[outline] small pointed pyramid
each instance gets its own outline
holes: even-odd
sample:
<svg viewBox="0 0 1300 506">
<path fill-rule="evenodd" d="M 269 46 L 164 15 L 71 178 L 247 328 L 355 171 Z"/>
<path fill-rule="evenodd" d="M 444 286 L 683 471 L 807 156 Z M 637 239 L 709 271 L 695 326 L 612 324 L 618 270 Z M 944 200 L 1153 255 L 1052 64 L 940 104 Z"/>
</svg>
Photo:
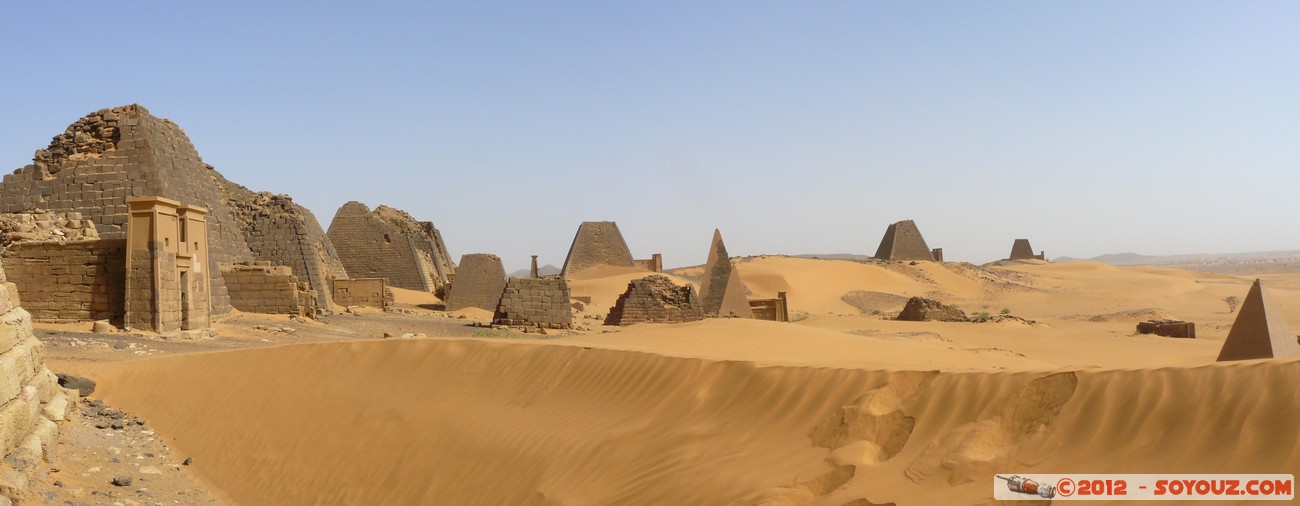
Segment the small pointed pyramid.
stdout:
<svg viewBox="0 0 1300 506">
<path fill-rule="evenodd" d="M 703 310 L 707 316 L 728 316 L 746 318 L 753 317 L 749 308 L 746 290 L 740 279 L 739 274 L 732 266 L 719 230 L 715 229 L 706 264 L 701 285 L 701 297 Z"/>
<path fill-rule="evenodd" d="M 747 289 L 740 278 L 738 270 L 733 268 L 730 272 L 722 297 L 718 315 L 723 317 L 740 318 L 752 318 L 753 314 L 747 296 Z"/>
<path fill-rule="evenodd" d="M 1240 308 L 1237 317 L 1216 361 L 1227 361 L 1300 356 L 1300 346 L 1295 335 L 1291 333 L 1280 311 L 1257 279 L 1252 286 Z"/>
</svg>

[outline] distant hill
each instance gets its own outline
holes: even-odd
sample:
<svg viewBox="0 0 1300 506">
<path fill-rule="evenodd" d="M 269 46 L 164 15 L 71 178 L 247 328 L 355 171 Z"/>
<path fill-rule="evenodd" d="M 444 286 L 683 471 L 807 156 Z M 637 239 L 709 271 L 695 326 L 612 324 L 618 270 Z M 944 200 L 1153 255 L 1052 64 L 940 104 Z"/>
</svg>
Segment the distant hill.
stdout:
<svg viewBox="0 0 1300 506">
<path fill-rule="evenodd" d="M 797 258 L 813 258 L 824 259 L 847 260 L 868 260 L 872 258 L 871 256 L 867 255 L 849 254 L 842 253 L 838 254 L 808 254 L 790 255 Z"/>
<path fill-rule="evenodd" d="M 554 275 L 559 275 L 561 272 L 561 268 L 555 266 L 550 264 L 548 264 L 539 268 L 539 275 L 543 276 Z M 530 276 L 530 269 L 523 269 L 510 273 L 509 276 L 522 278 Z"/>
<path fill-rule="evenodd" d="M 1156 266 L 1183 266 L 1215 264 L 1252 263 L 1268 261 L 1291 260 L 1300 260 L 1300 251 L 1270 251 L 1262 252 L 1228 253 L 1216 254 L 1190 254 L 1157 256 L 1132 253 L 1107 254 L 1085 259 L 1069 257 L 1059 257 L 1052 260 L 1055 262 L 1084 261 L 1090 261 L 1119 266 L 1149 265 Z"/>
</svg>

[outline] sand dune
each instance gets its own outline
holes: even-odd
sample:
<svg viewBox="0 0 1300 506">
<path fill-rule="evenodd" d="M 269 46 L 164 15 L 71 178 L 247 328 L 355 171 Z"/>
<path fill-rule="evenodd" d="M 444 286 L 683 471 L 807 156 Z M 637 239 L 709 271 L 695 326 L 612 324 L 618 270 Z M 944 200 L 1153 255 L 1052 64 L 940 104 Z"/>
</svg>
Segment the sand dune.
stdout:
<svg viewBox="0 0 1300 506">
<path fill-rule="evenodd" d="M 231 498 L 243 504 L 421 504 L 444 503 L 549 504 L 721 504 L 777 500 L 790 504 L 840 504 L 856 499 L 904 504 L 976 504 L 992 498 L 987 479 L 992 472 L 1276 472 L 1300 466 L 1300 392 L 1293 388 L 1299 363 L 1291 360 L 1138 371 L 1006 373 L 944 373 L 772 365 L 575 346 L 513 342 L 404 340 L 319 344 L 169 357 L 103 367 L 97 374 L 105 400 L 143 414 Z"/>
<path fill-rule="evenodd" d="M 991 473 L 1278 473 L 1300 469 L 1300 360 L 1213 363 L 1232 318 L 1221 298 L 1245 293 L 1249 279 L 1156 268 L 1119 268 L 1093 263 L 1006 262 L 984 269 L 962 264 L 887 264 L 762 256 L 737 262 L 755 298 L 787 290 L 793 310 L 810 314 L 794 324 L 720 318 L 675 325 L 641 324 L 544 340 L 399 340 L 311 344 L 169 357 L 87 366 L 105 401 L 145 416 L 178 450 L 194 457 L 196 469 L 239 504 L 988 504 Z M 972 312 L 1008 310 L 1037 323 L 906 322 L 862 314 L 840 298 L 855 289 L 882 297 L 939 296 Z M 650 273 L 628 269 L 592 269 L 570 282 L 574 294 L 592 296 L 589 312 L 604 312 L 630 280 Z M 1135 321 L 1171 315 L 1198 322 L 1198 340 L 1134 335 Z M 1300 323 L 1300 291 L 1283 283 L 1271 290 L 1291 321 Z"/>
</svg>

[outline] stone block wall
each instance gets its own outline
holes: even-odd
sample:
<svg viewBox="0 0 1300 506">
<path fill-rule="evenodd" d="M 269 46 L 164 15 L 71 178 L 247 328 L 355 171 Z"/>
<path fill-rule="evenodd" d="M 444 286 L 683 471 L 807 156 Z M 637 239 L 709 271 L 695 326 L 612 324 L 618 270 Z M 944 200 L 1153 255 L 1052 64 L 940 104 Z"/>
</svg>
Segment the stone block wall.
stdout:
<svg viewBox="0 0 1300 506">
<path fill-rule="evenodd" d="M 384 309 L 390 305 L 390 300 L 386 294 L 390 293 L 385 286 L 385 280 L 381 278 L 364 278 L 360 279 L 333 279 L 333 298 L 336 304 L 343 306 L 360 306 Z"/>
<path fill-rule="evenodd" d="M 21 502 L 28 498 L 28 489 L 48 471 L 48 464 L 55 462 L 59 431 L 58 422 L 64 421 L 74 412 L 76 396 L 58 386 L 56 376 L 44 366 L 44 347 L 32 331 L 30 314 L 20 307 L 15 284 L 4 281 L 4 274 L 0 271 L 0 458 L 0 502 Z"/>
<path fill-rule="evenodd" d="M 569 302 L 570 293 L 566 280 L 561 277 L 539 278 L 523 278 L 511 277 L 506 284 L 493 319 L 493 324 L 516 326 L 529 326 L 554 329 L 572 328 L 573 319 L 572 308 Z"/>
<path fill-rule="evenodd" d="M 631 281 L 626 291 L 619 296 L 614 307 L 610 309 L 605 321 L 606 325 L 630 325 L 636 323 L 676 323 L 693 321 L 705 318 L 700 299 L 691 285 L 679 286 L 675 285 L 670 278 L 660 275 L 653 275 Z"/>
<path fill-rule="evenodd" d="M 634 267 L 635 263 L 630 251 L 615 222 L 611 221 L 602 222 L 583 222 L 578 229 L 562 270 L 562 275 L 566 276 L 597 265 L 606 265 L 620 267 Z"/>
<path fill-rule="evenodd" d="M 50 322 L 75 322 L 105 319 L 119 319 L 124 312 L 125 268 L 125 240 L 101 240 L 62 243 L 56 242 L 19 243 L 10 246 L 2 256 L 9 277 L 26 295 L 26 307 L 35 320 Z"/>
<path fill-rule="evenodd" d="M 294 314 L 302 316 L 311 316 L 315 314 L 317 295 L 294 275 L 291 268 L 284 266 L 274 266 L 267 262 L 253 262 L 227 266 L 223 272 L 230 290 L 231 304 L 240 311 L 271 314 Z"/>
<path fill-rule="evenodd" d="M 662 254 L 657 253 L 652 255 L 652 257 L 648 259 L 635 259 L 634 264 L 638 267 L 654 273 L 663 273 Z"/>
<path fill-rule="evenodd" d="M 506 276 L 501 259 L 493 254 L 468 254 L 462 256 L 457 272 L 448 292 L 446 303 L 446 311 L 454 311 L 470 307 L 476 307 L 492 311 L 496 311 L 506 284 Z"/>
</svg>

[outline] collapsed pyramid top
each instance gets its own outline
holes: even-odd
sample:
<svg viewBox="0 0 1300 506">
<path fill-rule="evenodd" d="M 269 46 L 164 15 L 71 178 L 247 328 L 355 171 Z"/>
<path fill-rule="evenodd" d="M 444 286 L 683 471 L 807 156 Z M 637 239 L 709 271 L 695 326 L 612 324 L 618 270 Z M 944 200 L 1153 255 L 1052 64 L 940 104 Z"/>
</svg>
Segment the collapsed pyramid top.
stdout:
<svg viewBox="0 0 1300 506">
<path fill-rule="evenodd" d="M 889 225 L 874 257 L 873 258 L 881 260 L 898 260 L 907 261 L 914 260 L 935 261 L 933 253 L 922 236 L 913 220 L 904 220 L 899 222 Z"/>
<path fill-rule="evenodd" d="M 1239 312 L 1216 361 L 1226 361 L 1300 356 L 1300 346 L 1295 335 L 1291 333 L 1279 309 L 1257 279 L 1252 286 L 1241 306 Z"/>
<path fill-rule="evenodd" d="M 599 265 L 606 265 L 618 267 L 635 267 L 632 255 L 615 222 L 609 220 L 601 222 L 583 222 L 578 229 L 562 270 L 562 275 L 567 276 L 585 269 Z"/>
</svg>

